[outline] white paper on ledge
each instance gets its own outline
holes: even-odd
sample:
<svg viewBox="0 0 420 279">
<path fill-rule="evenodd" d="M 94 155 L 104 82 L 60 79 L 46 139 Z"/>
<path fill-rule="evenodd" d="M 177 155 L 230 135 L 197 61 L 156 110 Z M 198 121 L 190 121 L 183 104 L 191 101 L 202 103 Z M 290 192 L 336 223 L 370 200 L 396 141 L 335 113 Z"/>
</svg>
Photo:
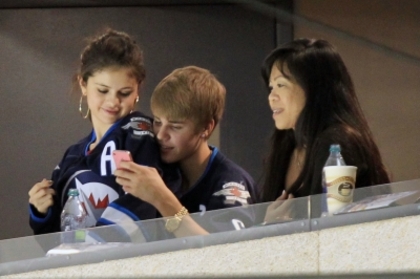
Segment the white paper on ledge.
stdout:
<svg viewBox="0 0 420 279">
<path fill-rule="evenodd" d="M 64 243 L 57 246 L 49 250 L 46 254 L 46 256 L 62 255 L 66 255 L 84 252 L 100 251 L 99 250 L 114 248 L 131 246 L 133 243 L 113 242 L 107 242 L 109 243 L 101 242 L 94 243 L 90 242 L 81 242 L 79 243 Z"/>
</svg>

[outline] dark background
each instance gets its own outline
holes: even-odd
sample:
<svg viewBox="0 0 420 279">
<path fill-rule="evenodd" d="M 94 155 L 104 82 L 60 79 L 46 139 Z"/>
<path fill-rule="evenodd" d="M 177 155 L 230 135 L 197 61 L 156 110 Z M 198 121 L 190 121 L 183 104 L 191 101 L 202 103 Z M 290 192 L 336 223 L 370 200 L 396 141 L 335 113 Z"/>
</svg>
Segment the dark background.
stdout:
<svg viewBox="0 0 420 279">
<path fill-rule="evenodd" d="M 91 127 L 89 122 L 81 118 L 78 112 L 78 98 L 70 97 L 71 81 L 76 69 L 80 53 L 85 44 L 85 38 L 99 33 L 108 27 L 127 32 L 137 40 L 144 50 L 147 77 L 142 92 L 139 109 L 150 115 L 149 104 L 150 94 L 158 82 L 175 68 L 191 65 L 207 68 L 218 76 L 227 89 L 227 102 L 220 128 L 220 150 L 247 170 L 258 181 L 261 175 L 262 161 L 273 125 L 267 101 L 267 95 L 260 77 L 260 66 L 265 56 L 280 42 L 292 39 L 292 26 L 260 13 L 245 5 L 214 1 L 47 1 L 1 0 L 0 9 L 0 141 L 2 148 L 0 155 L 0 218 L 1 222 L 0 239 L 32 235 L 28 222 L 28 190 L 44 177 L 49 178 L 53 169 L 60 160 L 66 148 L 90 132 Z M 292 11 L 292 1 L 276 1 L 274 5 Z"/>
</svg>

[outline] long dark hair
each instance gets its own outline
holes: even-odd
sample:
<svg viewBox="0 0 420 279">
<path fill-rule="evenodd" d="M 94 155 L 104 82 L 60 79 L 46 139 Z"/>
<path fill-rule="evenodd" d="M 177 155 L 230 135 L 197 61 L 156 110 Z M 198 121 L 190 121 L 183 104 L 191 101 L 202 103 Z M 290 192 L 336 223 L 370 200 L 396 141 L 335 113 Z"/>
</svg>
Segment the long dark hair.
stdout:
<svg viewBox="0 0 420 279">
<path fill-rule="evenodd" d="M 265 169 L 266 173 L 261 195 L 262 201 L 270 201 L 278 197 L 285 188 L 285 179 L 291 156 L 294 148 L 306 148 L 306 156 L 301 173 L 294 184 L 290 188 L 289 192 L 294 192 L 300 187 L 308 187 L 307 183 L 314 183 L 311 178 L 315 165 L 313 155 L 313 145 L 318 136 L 328 128 L 334 125 L 340 125 L 349 134 L 354 135 L 358 146 L 362 146 L 369 160 L 368 165 L 379 165 L 379 174 L 372 173 L 371 182 L 376 183 L 387 182 L 388 177 L 382 162 L 379 151 L 375 143 L 371 132 L 356 95 L 352 80 L 342 59 L 334 47 L 328 42 L 324 40 L 304 39 L 298 39 L 281 46 L 271 52 L 265 59 L 262 69 L 262 76 L 268 88 L 270 75 L 273 65 L 279 69 L 286 78 L 292 77 L 304 90 L 306 98 L 306 103 L 296 122 L 295 129 L 283 130 L 275 130 L 272 136 L 271 149 Z"/>
</svg>

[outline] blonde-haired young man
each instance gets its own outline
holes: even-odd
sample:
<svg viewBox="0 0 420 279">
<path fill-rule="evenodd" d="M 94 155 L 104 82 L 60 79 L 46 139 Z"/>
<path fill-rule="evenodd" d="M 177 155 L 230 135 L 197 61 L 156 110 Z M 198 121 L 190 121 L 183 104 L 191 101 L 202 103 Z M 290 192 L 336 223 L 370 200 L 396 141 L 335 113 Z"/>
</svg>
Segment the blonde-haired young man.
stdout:
<svg viewBox="0 0 420 279">
<path fill-rule="evenodd" d="M 224 108 L 226 89 L 209 70 L 193 66 L 176 69 L 158 84 L 151 97 L 151 109 L 154 116 L 153 130 L 159 142 L 162 161 L 169 163 L 178 163 L 183 179 L 183 193 L 178 199 L 166 186 L 155 168 L 140 165 L 130 162 L 124 162 L 121 169 L 116 171 L 117 182 L 122 185 L 125 191 L 155 206 L 163 217 L 169 217 L 166 222 L 166 229 L 178 236 L 206 234 L 207 230 L 193 221 L 187 214 L 246 205 L 255 202 L 256 198 L 254 182 L 251 176 L 243 169 L 223 155 L 217 148 L 208 145 L 208 140 L 222 116 Z M 224 217 L 224 222 L 220 222 L 222 231 L 230 226 L 238 228 L 234 223 L 238 219 L 228 220 Z"/>
</svg>

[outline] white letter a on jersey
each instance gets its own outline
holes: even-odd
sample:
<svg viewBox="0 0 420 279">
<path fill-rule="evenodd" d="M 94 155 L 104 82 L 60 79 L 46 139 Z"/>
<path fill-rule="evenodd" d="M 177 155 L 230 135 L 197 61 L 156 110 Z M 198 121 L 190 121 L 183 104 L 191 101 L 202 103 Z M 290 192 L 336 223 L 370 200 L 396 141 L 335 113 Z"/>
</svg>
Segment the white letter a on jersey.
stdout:
<svg viewBox="0 0 420 279">
<path fill-rule="evenodd" d="M 108 175 L 112 175 L 116 169 L 115 163 L 112 157 L 112 150 L 113 152 L 116 148 L 115 142 L 114 141 L 110 141 L 108 142 L 107 142 L 102 152 L 101 159 L 101 175 L 103 176 L 107 176 L 107 162 L 109 162 L 109 164 L 111 167 L 111 174 Z"/>
</svg>

